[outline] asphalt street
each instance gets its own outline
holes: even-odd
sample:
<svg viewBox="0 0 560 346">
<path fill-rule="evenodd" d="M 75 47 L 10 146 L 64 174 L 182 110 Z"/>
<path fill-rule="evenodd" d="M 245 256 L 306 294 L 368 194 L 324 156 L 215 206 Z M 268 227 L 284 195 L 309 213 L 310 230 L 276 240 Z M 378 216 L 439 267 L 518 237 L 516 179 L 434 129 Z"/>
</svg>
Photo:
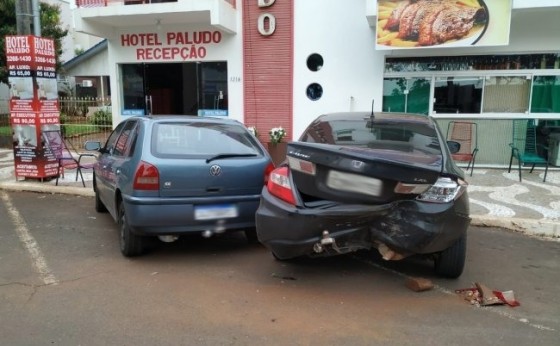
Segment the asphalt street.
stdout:
<svg viewBox="0 0 560 346">
<path fill-rule="evenodd" d="M 523 345 L 533 344 L 556 346 L 560 337 L 560 299 L 557 288 L 560 283 L 560 243 L 491 227 L 470 227 L 469 232 L 466 270 L 457 281 L 435 277 L 432 262 L 414 258 L 396 262 L 385 262 L 374 252 L 361 252 L 346 256 L 288 262 L 277 262 L 265 248 L 257 244 L 248 244 L 243 234 L 237 233 L 212 238 L 184 237 L 174 243 L 154 242 L 145 256 L 132 259 L 122 257 L 119 252 L 117 227 L 109 215 L 94 212 L 94 198 L 74 195 L 0 190 L 0 345 L 268 345 Z M 477 307 L 455 293 L 456 289 L 472 287 L 475 281 L 495 290 L 512 291 L 521 305 L 516 308 L 503 305 Z M 412 292 L 404 283 L 413 276 L 432 280 L 436 287 L 426 292 Z"/>
</svg>

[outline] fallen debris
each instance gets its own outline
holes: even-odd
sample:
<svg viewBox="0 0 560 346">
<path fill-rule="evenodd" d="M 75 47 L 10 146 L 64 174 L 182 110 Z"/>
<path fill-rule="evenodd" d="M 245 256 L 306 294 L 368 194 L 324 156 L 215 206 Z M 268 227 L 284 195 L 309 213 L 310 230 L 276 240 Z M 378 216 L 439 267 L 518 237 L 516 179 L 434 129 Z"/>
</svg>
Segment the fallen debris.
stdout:
<svg viewBox="0 0 560 346">
<path fill-rule="evenodd" d="M 298 280 L 294 277 L 290 276 L 285 276 L 274 273 L 272 273 L 271 277 L 278 278 L 284 280 L 295 280 L 293 281 Z"/>
<path fill-rule="evenodd" d="M 406 287 L 413 291 L 418 292 L 429 290 L 433 288 L 434 284 L 430 280 L 423 278 L 408 278 L 406 282 Z"/>
<path fill-rule="evenodd" d="M 512 307 L 520 306 L 520 304 L 515 298 L 513 291 L 501 291 L 493 290 L 489 288 L 483 284 L 479 283 L 474 283 L 475 287 L 460 289 L 456 290 L 455 292 L 474 305 L 484 306 L 495 305 L 501 305 L 506 304 Z"/>
</svg>

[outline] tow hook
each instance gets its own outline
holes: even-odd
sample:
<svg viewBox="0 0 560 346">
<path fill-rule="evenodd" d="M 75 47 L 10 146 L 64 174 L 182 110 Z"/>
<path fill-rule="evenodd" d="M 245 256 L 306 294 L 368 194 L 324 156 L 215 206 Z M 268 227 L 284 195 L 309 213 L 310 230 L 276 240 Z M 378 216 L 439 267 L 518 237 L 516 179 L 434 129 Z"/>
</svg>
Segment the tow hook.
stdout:
<svg viewBox="0 0 560 346">
<path fill-rule="evenodd" d="M 339 252 L 338 246 L 337 246 L 335 241 L 334 238 L 332 238 L 327 230 L 322 231 L 322 237 L 320 241 L 320 242 L 314 244 L 313 249 L 314 253 L 322 253 L 325 249 L 325 247 L 330 246 L 336 251 Z"/>
</svg>

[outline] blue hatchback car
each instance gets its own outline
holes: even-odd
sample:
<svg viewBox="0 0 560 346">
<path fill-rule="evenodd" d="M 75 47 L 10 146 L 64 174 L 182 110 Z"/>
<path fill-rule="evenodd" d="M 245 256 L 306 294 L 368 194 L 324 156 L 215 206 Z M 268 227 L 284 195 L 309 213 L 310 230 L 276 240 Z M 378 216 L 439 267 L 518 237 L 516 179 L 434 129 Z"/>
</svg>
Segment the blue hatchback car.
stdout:
<svg viewBox="0 0 560 346">
<path fill-rule="evenodd" d="M 174 241 L 181 235 L 197 233 L 206 236 L 231 231 L 244 231 L 249 241 L 256 241 L 255 224 L 255 213 L 258 207 L 262 189 L 274 166 L 266 150 L 242 123 L 231 119 L 173 115 L 165 116 L 131 117 L 118 124 L 104 145 L 99 142 L 86 142 L 86 150 L 97 150 L 99 154 L 94 169 L 95 209 L 99 212 L 108 211 L 120 227 L 120 250 L 125 257 L 141 255 L 145 249 L 146 237 L 157 236 L 163 241 Z"/>
</svg>

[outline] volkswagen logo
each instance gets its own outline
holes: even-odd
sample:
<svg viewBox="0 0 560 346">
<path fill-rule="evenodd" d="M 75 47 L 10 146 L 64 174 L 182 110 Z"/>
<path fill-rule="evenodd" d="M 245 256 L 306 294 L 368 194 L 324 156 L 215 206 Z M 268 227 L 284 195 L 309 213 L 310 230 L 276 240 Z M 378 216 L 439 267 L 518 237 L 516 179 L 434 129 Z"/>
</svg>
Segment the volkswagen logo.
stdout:
<svg viewBox="0 0 560 346">
<path fill-rule="evenodd" d="M 210 174 L 213 176 L 219 176 L 221 174 L 222 170 L 220 166 L 218 165 L 212 165 L 210 168 Z"/>
</svg>

